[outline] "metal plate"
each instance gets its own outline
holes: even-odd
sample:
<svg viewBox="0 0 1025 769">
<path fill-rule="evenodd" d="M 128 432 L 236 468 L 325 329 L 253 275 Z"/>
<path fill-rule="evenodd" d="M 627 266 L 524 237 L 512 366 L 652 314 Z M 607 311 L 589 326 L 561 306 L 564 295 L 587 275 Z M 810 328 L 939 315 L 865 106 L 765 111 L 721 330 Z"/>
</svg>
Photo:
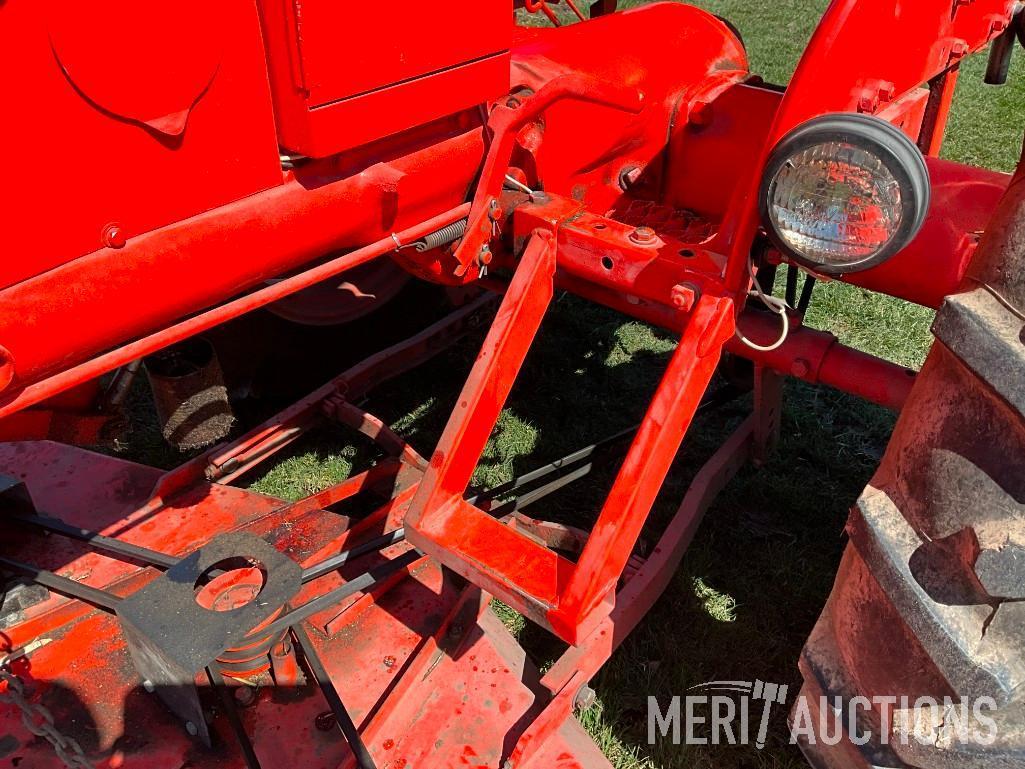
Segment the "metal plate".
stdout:
<svg viewBox="0 0 1025 769">
<path fill-rule="evenodd" d="M 118 611 L 137 665 L 145 676 L 155 684 L 191 683 L 195 676 L 227 649 L 242 642 L 247 633 L 269 617 L 297 593 L 300 585 L 300 566 L 254 535 L 238 532 L 218 536 L 205 546 L 185 557 L 161 576 L 123 601 Z M 195 600 L 195 587 L 204 574 L 219 563 L 240 557 L 260 565 L 265 577 L 264 585 L 257 598 L 238 608 L 222 612 L 205 609 Z M 172 680 L 160 674 L 165 667 L 168 672 L 175 668 L 188 676 L 184 681 L 178 676 Z M 166 664 L 153 668 L 154 655 Z M 155 679 L 145 671 L 156 673 L 161 678 Z"/>
</svg>

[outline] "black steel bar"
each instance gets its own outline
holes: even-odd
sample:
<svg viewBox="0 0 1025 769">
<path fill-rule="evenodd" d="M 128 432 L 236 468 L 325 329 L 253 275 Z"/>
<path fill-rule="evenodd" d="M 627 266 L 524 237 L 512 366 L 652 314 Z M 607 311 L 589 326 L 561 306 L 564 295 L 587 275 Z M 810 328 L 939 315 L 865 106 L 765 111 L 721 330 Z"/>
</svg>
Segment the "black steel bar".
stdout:
<svg viewBox="0 0 1025 769">
<path fill-rule="evenodd" d="M 574 463 L 591 456 L 596 452 L 610 445 L 626 439 L 634 435 L 640 425 L 636 425 L 576 451 L 559 459 L 528 472 L 484 492 L 477 497 L 470 500 L 472 504 L 480 500 L 489 500 L 515 491 L 527 484 L 565 468 Z"/>
<path fill-rule="evenodd" d="M 405 537 L 404 529 L 400 528 L 381 536 L 377 537 L 338 554 L 305 569 L 302 574 L 302 583 L 307 583 L 338 569 L 342 565 L 348 561 L 365 554 L 379 550 L 396 543 L 403 541 Z"/>
<path fill-rule="evenodd" d="M 1001 86 L 1007 83 L 1013 52 L 1017 47 L 1018 35 L 1017 26 L 1020 20 L 1016 17 L 1007 29 L 993 41 L 990 49 L 986 72 L 984 78 L 984 82 L 989 85 L 996 85 Z"/>
<path fill-rule="evenodd" d="M 378 582 L 412 563 L 423 556 L 419 551 L 412 550 L 398 557 L 360 575 L 340 586 L 296 608 L 264 627 L 250 632 L 246 637 L 272 635 L 305 620 L 320 611 L 351 595 L 371 588 Z"/>
<path fill-rule="evenodd" d="M 641 426 L 638 424 L 614 434 L 552 462 L 534 469 L 507 482 L 494 487 L 467 500 L 472 503 L 489 500 L 515 492 L 532 482 L 540 479 L 559 471 L 567 471 L 575 481 L 588 473 L 578 471 L 576 464 L 591 457 L 601 450 L 632 437 Z M 720 406 L 733 400 L 742 392 L 728 384 L 707 395 L 698 407 L 696 413 Z M 546 493 L 531 497 L 530 502 L 522 503 L 511 509 L 518 509 L 539 499 L 565 486 L 570 481 L 564 481 L 565 474 L 549 484 L 539 487 L 535 491 L 546 490 Z M 490 512 L 494 515 L 500 508 L 494 508 Z M 507 510 L 507 503 L 503 503 L 502 510 Z M 591 468 L 591 462 L 586 467 Z"/>
<path fill-rule="evenodd" d="M 786 283 L 785 290 L 785 300 L 788 306 L 794 307 L 797 300 L 797 283 L 799 275 L 798 269 L 792 265 L 787 265 Z M 768 286 L 765 286 L 766 290 L 768 290 Z"/>
<path fill-rule="evenodd" d="M 112 554 L 126 557 L 165 569 L 178 563 L 178 558 L 141 546 L 128 543 L 102 535 L 97 532 L 76 527 L 52 517 L 21 513 L 16 513 L 7 517 L 7 521 L 19 521 L 58 534 L 93 545 L 96 549 L 105 551 Z"/>
<path fill-rule="evenodd" d="M 495 517 L 501 517 L 524 508 L 588 475 L 592 468 L 592 463 L 587 463 L 533 490 L 509 500 L 486 512 Z"/>
<path fill-rule="evenodd" d="M 376 765 L 360 735 L 338 692 L 318 655 L 312 642 L 305 630 L 298 623 L 290 627 L 294 637 L 336 719 L 336 723 L 350 747 L 360 769 L 376 769 Z"/>
<path fill-rule="evenodd" d="M 810 275 L 806 275 L 804 283 L 801 291 L 800 298 L 796 307 L 799 314 L 803 316 L 807 313 L 812 297 L 814 288 L 816 284 L 816 279 Z"/>
<path fill-rule="evenodd" d="M 122 599 L 115 595 L 25 563 L 8 558 L 0 555 L 0 570 L 11 572 L 28 578 L 37 583 L 57 593 L 81 600 L 113 613 Z"/>
<path fill-rule="evenodd" d="M 218 694 L 230 726 L 240 746 L 248 769 L 261 769 L 261 765 L 235 705 L 233 695 L 220 673 L 214 666 L 206 667 L 206 672 L 211 684 Z"/>
</svg>

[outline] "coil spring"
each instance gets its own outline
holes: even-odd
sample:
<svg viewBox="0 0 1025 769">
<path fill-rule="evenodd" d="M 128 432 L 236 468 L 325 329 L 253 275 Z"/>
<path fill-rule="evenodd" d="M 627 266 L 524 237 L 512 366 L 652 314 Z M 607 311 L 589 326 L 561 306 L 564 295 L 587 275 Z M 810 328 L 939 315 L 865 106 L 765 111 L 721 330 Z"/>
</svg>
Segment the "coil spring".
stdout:
<svg viewBox="0 0 1025 769">
<path fill-rule="evenodd" d="M 425 236 L 419 240 L 415 241 L 412 245 L 417 252 L 422 253 L 446 245 L 455 241 L 462 237 L 468 225 L 468 219 L 463 219 Z"/>
</svg>

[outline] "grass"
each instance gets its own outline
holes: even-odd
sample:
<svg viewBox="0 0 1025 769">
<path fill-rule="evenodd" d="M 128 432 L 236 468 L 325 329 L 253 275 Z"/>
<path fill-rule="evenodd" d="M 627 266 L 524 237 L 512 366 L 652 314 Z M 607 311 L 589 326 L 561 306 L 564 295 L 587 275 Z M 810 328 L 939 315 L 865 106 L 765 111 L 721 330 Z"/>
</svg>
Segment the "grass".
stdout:
<svg viewBox="0 0 1025 769">
<path fill-rule="evenodd" d="M 834 391 L 789 382 L 780 449 L 762 471 L 744 470 L 714 505 L 675 578 L 655 608 L 592 682 L 599 700 L 580 718 L 617 769 L 804 767 L 800 753 L 788 743 L 782 708 L 777 709 L 765 751 L 739 747 L 647 745 L 646 700 L 649 694 L 664 700 L 703 680 L 760 678 L 800 688 L 796 657 L 826 598 L 844 545 L 842 532 L 848 508 L 877 465 L 895 420 L 890 413 Z M 675 341 L 662 332 L 569 297 L 561 297 L 549 315 L 475 476 L 476 483 L 490 486 L 637 422 Z M 835 282 L 818 286 L 808 324 L 832 330 L 846 343 L 906 365 L 919 366 L 930 343 L 931 312 Z M 1025 98 L 1025 57 L 1017 56 L 1010 85 L 999 90 L 982 86 L 983 59 L 966 62 L 945 156 L 1009 171 L 1019 155 Z M 425 453 L 432 448 L 475 353 L 473 342 L 450 350 L 422 368 L 374 392 L 368 405 Z M 743 32 L 754 70 L 775 82 L 786 82 L 826 4 L 824 0 L 779 0 L 767 4 L 742 0 L 699 0 L 696 4 L 730 19 Z M 335 434 L 312 438 L 251 483 L 254 489 L 293 500 L 347 476 L 360 451 Z M 673 469 L 645 534 L 650 541 L 672 513 L 695 470 L 751 406 L 742 402 L 697 421 Z M 608 471 L 550 498 L 531 512 L 539 516 L 581 524 L 581 510 L 594 510 L 612 479 Z M 558 645 L 505 606 L 495 609 L 543 667 L 558 653 Z"/>
</svg>

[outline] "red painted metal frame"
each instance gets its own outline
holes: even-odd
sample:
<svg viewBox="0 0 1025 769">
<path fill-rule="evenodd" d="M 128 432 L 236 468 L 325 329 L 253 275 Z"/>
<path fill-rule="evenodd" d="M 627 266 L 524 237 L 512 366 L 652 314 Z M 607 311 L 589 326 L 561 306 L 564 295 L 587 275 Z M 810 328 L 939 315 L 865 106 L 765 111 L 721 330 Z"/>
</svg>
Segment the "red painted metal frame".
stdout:
<svg viewBox="0 0 1025 769">
<path fill-rule="evenodd" d="M 577 564 L 498 523 L 462 498 L 551 299 L 558 254 L 556 234 L 538 229 L 532 235 L 507 290 L 497 316 L 432 459 L 430 467 L 406 516 L 408 538 L 429 554 L 572 644 L 612 609 L 608 599 L 629 558 L 643 524 L 717 364 L 722 346 L 733 333 L 733 301 L 708 293 L 696 299 L 680 341 Z"/>
<path fill-rule="evenodd" d="M 451 274 L 467 281 L 476 277 L 467 270 L 472 265 L 479 268 L 478 273 L 482 272 L 490 261 L 490 243 L 499 231 L 498 226 L 504 217 L 499 200 L 519 132 L 529 124 L 538 120 L 547 109 L 561 101 L 572 100 L 599 105 L 632 113 L 640 112 L 643 102 L 643 96 L 637 89 L 604 82 L 589 74 L 575 73 L 559 76 L 548 82 L 524 103 L 513 101 L 495 106 L 491 113 L 488 125 L 493 134 L 492 143 L 485 160 L 468 218 L 467 230 L 454 252 L 456 265 Z"/>
<path fill-rule="evenodd" d="M 487 151 L 479 115 L 467 111 L 281 175 L 270 187 L 146 233 L 125 226 L 119 236 L 92 253 L 69 250 L 62 265 L 0 290 L 0 407 L 5 414 L 38 399 L 19 397 L 30 386 L 42 397 L 104 372 L 104 366 L 76 366 L 131 339 L 160 332 L 167 325 L 335 249 L 362 247 L 461 203 Z M 720 20 L 688 6 L 659 4 L 556 30 L 518 30 L 513 45 L 513 81 L 518 93 L 584 76 L 644 91 L 646 107 L 637 116 L 562 98 L 518 133 L 512 161 L 526 177 L 543 176 L 547 190 L 579 199 L 600 214 L 630 199 L 617 184 L 619 173 L 633 166 L 641 170 L 639 194 L 671 197 L 682 179 L 718 205 L 702 213 L 717 230 L 708 250 L 733 256 L 746 250 L 756 224 L 751 198 L 765 148 L 799 120 L 828 110 L 857 108 L 861 103 L 842 84 L 859 80 L 860 58 L 834 55 L 836 46 L 854 47 L 875 36 L 878 19 L 893 15 L 888 2 L 834 3 L 807 55 L 808 62 L 827 57 L 838 70 L 825 87 L 813 64 L 801 67 L 782 104 L 776 92 L 748 85 L 744 50 Z M 908 61 L 873 62 L 880 81 L 896 82 L 889 102 L 878 105 L 888 117 L 913 89 L 904 82 L 932 80 L 995 34 L 1004 3 L 981 1 L 940 15 L 932 4 L 916 4 L 893 23 L 913 39 L 963 39 L 944 56 L 927 46 L 894 46 Z M 867 280 L 872 287 L 931 304 L 955 286 L 956 269 L 921 270 L 914 260 Z M 398 258 L 422 277 L 451 282 L 477 277 L 443 252 L 418 262 L 402 251 Z M 921 250 L 933 260 L 940 245 L 944 263 L 963 264 L 964 250 L 950 257 L 946 239 Z M 501 99 L 492 111 L 497 124 L 521 113 Z M 474 216 L 489 235 L 490 204 L 476 206 Z M 150 167 L 157 161 L 141 150 L 124 165 Z M 104 147 L 106 123 L 97 123 L 91 145 Z M 635 41 L 629 55 L 610 58 L 602 52 L 623 49 L 624 40 Z M 934 219 L 942 221 L 961 209 L 935 206 Z M 498 162 L 485 179 L 490 185 L 503 176 Z M 89 191 L 89 199 L 114 199 L 102 189 Z M 9 232 L 41 231 L 46 225 L 13 227 Z M 715 140 L 731 129 L 727 153 Z M 201 132 L 206 124 L 197 117 L 186 131 Z M 35 39 L 19 35 L 15 53 Z M 460 253 L 464 262 L 478 260 L 465 246 Z M 741 267 L 734 268 L 730 279 L 744 281 Z M 133 144 L 121 139 L 117 150 L 129 151 Z M 180 197 L 180 185 L 162 192 Z M 717 160 L 718 165 L 702 165 L 701 158 Z"/>
<path fill-rule="evenodd" d="M 511 0 L 499 0 L 475 5 L 472 12 L 450 14 L 445 25 L 437 23 L 438 9 L 430 3 L 402 0 L 388 7 L 375 3 L 341 4 L 327 0 L 260 1 L 267 51 L 269 73 L 280 144 L 289 151 L 312 157 L 326 157 L 502 97 L 509 89 L 509 44 L 513 24 Z M 345 38 L 345 56 L 338 56 L 338 30 L 362 30 Z"/>
<path fill-rule="evenodd" d="M 774 333 L 763 317 L 743 312 L 750 281 L 748 258 L 759 227 L 756 196 L 765 159 L 780 137 L 810 118 L 836 110 L 875 113 L 913 135 L 929 155 L 939 150 L 959 62 L 1007 27 L 1013 0 L 935 1 L 834 0 L 783 95 L 752 80 L 741 43 L 721 20 L 687 5 L 659 4 L 556 30 L 515 30 L 468 26 L 470 50 L 417 49 L 438 71 L 413 63 L 400 83 L 394 71 L 345 73 L 333 52 L 316 62 L 330 82 L 304 69 L 297 94 L 277 41 L 299 33 L 264 11 L 271 60 L 257 44 L 255 7 L 240 1 L 220 5 L 224 46 L 186 23 L 161 28 L 138 4 L 118 0 L 136 61 L 126 94 L 111 89 L 110 57 L 87 58 L 100 16 L 68 8 L 80 31 L 20 0 L 2 8 L 1 49 L 39 69 L 45 126 L 72 119 L 82 129 L 64 169 L 46 152 L 35 178 L 70 177 L 69 194 L 89 200 L 43 253 L 0 271 L 0 416 L 15 414 L 154 350 L 372 259 L 393 257 L 415 274 L 443 283 L 473 283 L 485 269 L 510 277 L 496 318 L 430 462 L 350 401 L 370 380 L 406 366 L 440 338 L 457 337 L 486 301 L 331 383 L 240 439 L 168 474 L 47 444 L 0 446 L 0 466 L 23 475 L 75 523 L 181 555 L 219 531 L 242 528 L 266 537 L 306 564 L 399 526 L 426 555 L 376 588 L 311 618 L 319 646 L 379 759 L 535 767 L 602 767 L 604 763 L 570 720 L 575 696 L 664 590 L 708 504 L 744 461 L 760 460 L 778 429 L 779 372 L 835 386 L 899 409 L 914 373 L 842 346 L 831 336 L 796 326 L 786 344 L 769 353 L 752 352 L 733 338 L 735 324 L 763 342 Z M 575 562 L 556 553 L 521 520 L 497 520 L 464 499 L 472 475 L 558 285 L 682 335 L 595 524 Z M 933 307 L 956 286 L 1006 177 L 932 159 L 934 209 L 918 240 L 888 264 L 849 280 Z M 105 737 L 133 713 L 114 713 L 136 684 L 111 620 L 76 602 L 53 598 L 11 629 L 5 641 L 16 646 L 58 630 L 61 638 L 20 668 L 45 693 L 68 681 L 94 698 Z M 633 547 L 724 348 L 756 361 L 756 411 L 700 472 L 651 559 L 638 564 Z M 224 485 L 326 418 L 372 436 L 387 453 L 379 466 L 291 505 Z M 484 609 L 493 594 L 573 645 L 532 691 L 526 685 L 521 653 Z M 92 585 L 128 592 L 153 574 L 94 554 L 19 539 L 3 542 Z M 288 742 L 261 733 L 258 746 L 276 765 L 351 766 L 352 755 L 308 729 L 318 703 L 300 702 L 302 738 Z M 222 759 L 192 754 L 186 737 L 149 708 L 152 750 L 104 757 L 125 767 Z M 35 212 L 45 188 L 35 184 L 13 210 L 23 226 L 9 229 L 8 250 L 28 254 L 49 220 Z M 199 35 L 183 83 L 167 82 L 146 48 L 166 55 L 178 35 Z M 390 483 L 391 498 L 356 526 L 321 509 Z M 416 253 L 410 242 L 467 217 L 467 233 L 454 247 Z M 124 152 L 124 175 L 95 187 L 95 154 Z M 330 156 L 281 172 L 277 145 Z M 390 114 L 335 130 L 339 114 L 364 115 L 368 105 Z M 404 35 L 429 40 L 422 14 L 399 19 Z M 302 599 L 345 581 L 344 568 L 306 586 Z M 1 134 L 18 147 L 33 121 L 9 121 Z M 406 100 L 452 84 L 462 87 L 404 112 Z M 468 694 L 493 690 L 503 699 L 474 698 L 474 719 L 460 717 Z M 55 477 L 77 469 L 90 477 L 68 492 Z M 542 193 L 503 192 L 506 174 Z M 258 722 L 282 716 L 281 703 L 264 701 Z M 469 579 L 471 586 L 455 588 L 441 565 Z M 401 659 L 378 664 L 382 648 L 401 650 Z M 299 273 L 266 289 L 261 283 L 293 269 Z M 391 559 L 411 547 L 403 542 L 379 557 Z M 36 767 L 57 760 L 37 751 Z M 865 57 L 868 46 L 890 55 Z"/>
</svg>

